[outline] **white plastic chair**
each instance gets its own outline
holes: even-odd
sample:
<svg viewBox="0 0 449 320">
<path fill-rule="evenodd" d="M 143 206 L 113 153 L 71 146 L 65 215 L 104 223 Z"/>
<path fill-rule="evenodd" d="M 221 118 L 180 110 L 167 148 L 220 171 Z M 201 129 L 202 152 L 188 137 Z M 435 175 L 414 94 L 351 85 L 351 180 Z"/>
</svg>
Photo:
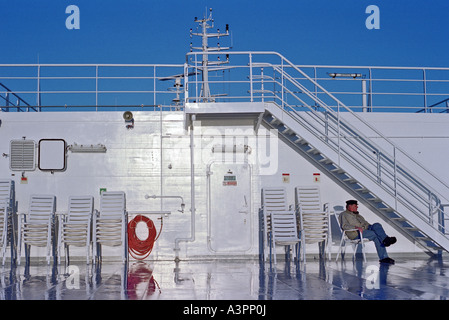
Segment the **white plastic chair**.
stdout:
<svg viewBox="0 0 449 320">
<path fill-rule="evenodd" d="M 6 252 L 8 244 L 10 245 L 11 249 L 11 260 L 15 260 L 17 255 L 17 250 L 16 246 L 17 240 L 17 230 L 15 194 L 14 185 L 14 181 L 10 180 L 0 180 L 0 242 L 2 258 L 2 265 L 4 265 L 6 260 Z"/>
<path fill-rule="evenodd" d="M 273 253 L 275 266 L 277 262 L 276 258 L 275 245 L 288 246 L 293 246 L 295 254 L 294 258 L 298 259 L 298 247 L 300 240 L 298 236 L 297 228 L 297 224 L 296 213 L 293 211 L 270 211 L 271 223 L 272 234 L 271 241 L 271 252 Z"/>
<path fill-rule="evenodd" d="M 53 195 L 31 195 L 29 205 L 28 213 L 20 215 L 19 222 L 20 241 L 18 246 L 19 252 L 19 260 L 18 262 L 20 265 L 21 251 L 22 242 L 25 250 L 25 255 L 27 262 L 30 255 L 30 246 L 46 247 L 46 259 L 48 264 L 50 263 L 52 254 L 55 258 L 55 223 L 56 197 Z"/>
<path fill-rule="evenodd" d="M 262 202 L 261 200 L 262 207 L 262 211 L 264 226 L 264 244 L 265 242 L 264 250 L 264 254 L 266 258 L 268 256 L 267 249 L 274 249 L 272 245 L 273 241 L 272 222 L 272 217 L 271 212 L 287 212 L 294 215 L 296 214 L 294 210 L 290 210 L 290 207 L 287 200 L 287 195 L 285 187 L 268 187 L 262 189 Z M 271 253 L 270 256 L 270 262 L 271 260 Z"/>
<path fill-rule="evenodd" d="M 117 192 L 104 192 L 101 194 L 100 205 L 100 211 L 94 215 L 93 226 L 93 235 L 94 255 L 96 259 L 101 260 L 101 246 L 122 246 L 122 261 L 126 262 L 128 257 L 127 236 L 127 217 L 125 196 L 124 192 L 119 191 Z"/>
<path fill-rule="evenodd" d="M 362 253 L 364 261 L 366 263 L 365 243 L 370 241 L 369 239 L 363 238 L 363 233 L 356 229 L 343 230 L 341 227 L 341 220 L 340 215 L 339 213 L 337 217 L 337 212 L 335 212 L 336 218 L 339 228 L 340 231 L 341 229 L 341 238 L 336 258 L 336 263 L 338 260 L 340 255 L 344 255 L 345 254 L 346 246 L 352 246 L 353 252 L 353 259 L 354 261 L 357 250 L 357 247 L 360 246 L 361 248 Z M 346 233 L 346 232 L 350 231 L 356 231 L 360 234 L 358 239 L 349 239 Z"/>
<path fill-rule="evenodd" d="M 327 253 L 329 259 L 331 259 L 330 240 L 330 230 L 329 209 L 327 204 L 322 205 L 319 186 L 299 186 L 295 188 L 295 201 L 296 207 L 299 212 L 300 221 L 301 241 L 303 245 L 302 254 L 302 260 L 306 262 L 306 244 L 312 244 L 317 243 L 322 246 L 323 252 L 325 255 Z"/>
<path fill-rule="evenodd" d="M 59 221 L 59 229 L 58 246 L 60 253 L 62 245 L 64 248 L 66 264 L 69 262 L 69 246 L 86 247 L 86 261 L 88 264 L 91 260 L 90 256 L 92 239 L 91 232 L 92 234 L 92 218 L 94 207 L 94 200 L 92 196 L 73 196 L 69 198 L 68 211 L 66 215 L 65 213 Z M 60 263 L 60 254 L 58 260 Z"/>
</svg>

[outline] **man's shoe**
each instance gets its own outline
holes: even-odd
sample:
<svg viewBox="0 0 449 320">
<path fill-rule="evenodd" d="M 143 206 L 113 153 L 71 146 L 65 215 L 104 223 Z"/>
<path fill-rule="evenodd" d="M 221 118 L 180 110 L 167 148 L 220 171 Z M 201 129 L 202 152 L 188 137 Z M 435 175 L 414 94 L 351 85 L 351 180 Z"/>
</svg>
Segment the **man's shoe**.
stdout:
<svg viewBox="0 0 449 320">
<path fill-rule="evenodd" d="M 378 261 L 381 263 L 394 264 L 395 262 L 394 260 L 388 257 L 380 260 Z"/>
<path fill-rule="evenodd" d="M 384 242 L 382 242 L 385 247 L 387 247 L 395 243 L 396 243 L 397 240 L 396 237 L 388 237 L 388 236 L 382 241 Z"/>
</svg>

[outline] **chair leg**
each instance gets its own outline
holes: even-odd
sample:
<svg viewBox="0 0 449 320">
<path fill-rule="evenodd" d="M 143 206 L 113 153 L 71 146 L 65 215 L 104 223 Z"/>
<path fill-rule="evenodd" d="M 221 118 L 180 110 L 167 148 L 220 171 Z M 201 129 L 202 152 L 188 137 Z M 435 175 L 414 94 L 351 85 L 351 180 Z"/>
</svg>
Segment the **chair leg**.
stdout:
<svg viewBox="0 0 449 320">
<path fill-rule="evenodd" d="M 331 240 L 330 242 L 328 238 L 326 241 L 326 248 L 328 256 L 328 260 L 331 261 L 331 250 L 332 252 Z"/>
<path fill-rule="evenodd" d="M 6 252 L 8 239 L 7 238 L 8 230 L 6 229 L 5 231 L 5 228 L 2 237 L 2 265 L 5 265 L 6 259 Z"/>
<path fill-rule="evenodd" d="M 343 255 L 343 247 L 345 247 L 345 241 L 343 236 L 343 234 L 341 239 L 339 248 L 337 252 L 336 261 L 337 262 L 340 255 L 344 256 Z"/>
<path fill-rule="evenodd" d="M 363 240 L 362 240 L 360 244 L 361 244 L 362 249 L 362 253 L 365 264 L 366 262 L 365 246 Z"/>
<path fill-rule="evenodd" d="M 25 243 L 24 242 L 25 256 L 25 264 L 28 265 L 29 265 L 30 259 L 31 249 L 31 245 L 29 245 Z"/>
<path fill-rule="evenodd" d="M 70 254 L 69 249 L 70 251 L 69 245 L 64 244 L 64 248 L 65 262 L 66 265 L 69 265 L 70 261 Z"/>
<path fill-rule="evenodd" d="M 47 257 L 46 255 L 47 264 L 50 264 L 50 260 L 51 260 L 50 256 L 51 254 L 53 241 L 52 237 L 51 222 L 50 222 L 47 230 Z"/>
<path fill-rule="evenodd" d="M 19 265 L 20 267 L 21 261 L 21 252 L 22 254 L 21 246 L 22 242 L 20 239 L 19 242 L 17 250 L 17 265 Z M 21 236 L 20 234 L 19 237 Z"/>
<path fill-rule="evenodd" d="M 356 254 L 357 248 L 357 244 L 352 244 L 353 252 L 353 261 L 355 261 Z"/>
</svg>

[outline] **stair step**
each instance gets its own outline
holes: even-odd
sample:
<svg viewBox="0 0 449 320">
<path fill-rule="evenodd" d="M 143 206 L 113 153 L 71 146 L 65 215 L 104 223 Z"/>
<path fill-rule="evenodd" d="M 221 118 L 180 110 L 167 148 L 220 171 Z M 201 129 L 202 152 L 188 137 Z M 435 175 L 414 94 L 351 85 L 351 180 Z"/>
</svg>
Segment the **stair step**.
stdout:
<svg viewBox="0 0 449 320">
<path fill-rule="evenodd" d="M 316 154 L 320 154 L 320 151 L 312 147 L 306 151 L 307 153 Z"/>
<path fill-rule="evenodd" d="M 445 249 L 443 248 L 439 245 L 435 243 L 432 241 L 427 241 L 425 244 L 427 247 L 437 249 Z"/>
<path fill-rule="evenodd" d="M 268 122 L 271 124 L 275 125 L 280 123 L 282 122 L 278 119 L 274 117 L 272 117 L 272 119 Z"/>
<path fill-rule="evenodd" d="M 371 192 L 367 189 L 363 187 L 364 188 L 355 189 L 355 191 L 362 193 L 367 193 Z"/>
<path fill-rule="evenodd" d="M 323 157 L 323 159 L 318 160 L 319 162 L 325 164 L 329 164 L 333 163 L 333 161 L 327 158 Z"/>
<path fill-rule="evenodd" d="M 365 200 L 376 202 L 378 203 L 383 201 L 381 199 L 377 197 L 372 197 L 374 198 L 368 198 Z"/>
<path fill-rule="evenodd" d="M 295 134 L 293 130 L 287 127 L 286 129 L 282 131 L 282 134 L 288 135 L 292 135 Z"/>
<path fill-rule="evenodd" d="M 308 143 L 304 138 L 300 137 L 297 138 L 297 139 L 293 141 L 294 143 L 299 144 L 297 143 L 304 145 Z"/>
<path fill-rule="evenodd" d="M 419 229 L 415 227 L 404 227 L 404 229 L 411 231 L 419 231 Z"/>
<path fill-rule="evenodd" d="M 357 180 L 351 177 L 349 178 L 343 179 L 343 182 L 352 183 L 357 183 Z"/>
<path fill-rule="evenodd" d="M 331 172 L 336 173 L 345 173 L 346 171 L 341 168 L 337 167 L 335 168 L 330 170 Z"/>
<path fill-rule="evenodd" d="M 415 238 L 421 241 L 432 241 L 432 239 L 428 237 L 423 235 L 424 236 L 415 236 Z"/>
<path fill-rule="evenodd" d="M 389 219 L 393 220 L 398 221 L 400 222 L 404 222 L 408 220 L 403 217 L 394 217 Z"/>
</svg>

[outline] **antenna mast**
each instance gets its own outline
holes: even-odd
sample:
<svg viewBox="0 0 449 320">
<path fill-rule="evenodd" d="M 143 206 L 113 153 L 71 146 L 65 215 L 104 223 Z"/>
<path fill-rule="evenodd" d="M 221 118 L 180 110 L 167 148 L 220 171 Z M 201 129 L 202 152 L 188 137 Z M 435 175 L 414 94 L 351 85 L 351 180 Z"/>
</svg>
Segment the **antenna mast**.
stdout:
<svg viewBox="0 0 449 320">
<path fill-rule="evenodd" d="M 204 102 L 213 102 L 214 100 L 210 93 L 209 80 L 209 71 L 216 71 L 220 69 L 214 68 L 210 69 L 209 66 L 216 66 L 224 64 L 229 62 L 229 55 L 226 56 L 226 61 L 209 61 L 209 56 L 208 52 L 218 52 L 224 50 L 228 50 L 232 47 L 221 47 L 219 42 L 216 47 L 209 47 L 208 42 L 208 38 L 215 38 L 219 39 L 220 37 L 229 36 L 229 26 L 227 23 L 226 26 L 225 33 L 220 33 L 220 30 L 218 28 L 216 33 L 208 33 L 208 29 L 214 28 L 214 21 L 212 17 L 212 7 L 209 10 L 209 17 L 201 19 L 195 17 L 194 21 L 199 24 L 198 28 L 202 31 L 200 32 L 194 32 L 190 28 L 190 37 L 195 36 L 200 36 L 202 39 L 202 47 L 193 47 L 191 42 L 191 51 L 196 50 L 200 50 L 203 52 L 201 69 L 202 75 L 202 79 L 203 83 L 202 85 L 201 96 Z"/>
</svg>

